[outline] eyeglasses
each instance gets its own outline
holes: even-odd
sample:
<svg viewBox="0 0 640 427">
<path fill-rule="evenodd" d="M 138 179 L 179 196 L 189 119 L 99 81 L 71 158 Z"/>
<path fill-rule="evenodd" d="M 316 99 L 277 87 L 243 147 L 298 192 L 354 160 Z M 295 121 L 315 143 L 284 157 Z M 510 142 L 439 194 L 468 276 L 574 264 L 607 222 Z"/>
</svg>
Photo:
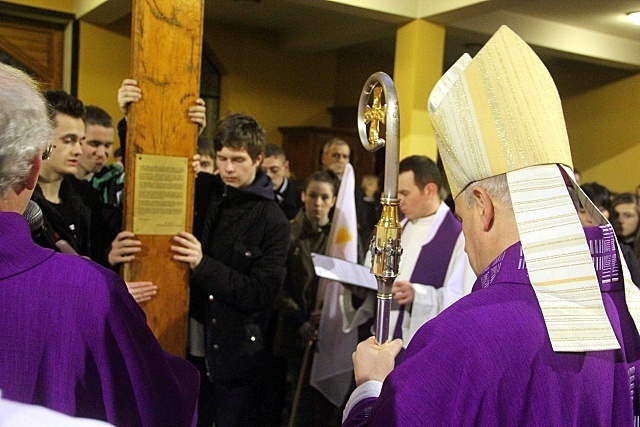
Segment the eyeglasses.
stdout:
<svg viewBox="0 0 640 427">
<path fill-rule="evenodd" d="M 50 144 L 49 145 L 43 152 L 42 155 L 42 159 L 43 161 L 47 160 L 50 156 L 53 148 L 56 148 L 56 145 Z"/>
<path fill-rule="evenodd" d="M 334 160 L 349 160 L 350 156 L 349 154 L 336 153 L 332 153 L 331 156 Z"/>
</svg>

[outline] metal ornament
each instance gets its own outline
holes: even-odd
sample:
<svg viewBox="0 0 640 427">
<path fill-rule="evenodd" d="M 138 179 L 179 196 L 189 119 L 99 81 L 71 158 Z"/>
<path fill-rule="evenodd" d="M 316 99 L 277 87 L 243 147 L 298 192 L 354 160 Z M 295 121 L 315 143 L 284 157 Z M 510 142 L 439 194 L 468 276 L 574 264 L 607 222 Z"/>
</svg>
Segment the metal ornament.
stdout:
<svg viewBox="0 0 640 427">
<path fill-rule="evenodd" d="M 374 234 L 369 248 L 372 262 L 371 271 L 376 277 L 378 289 L 375 339 L 381 344 L 387 341 L 389 336 L 389 321 L 392 298 L 392 286 L 398 274 L 401 252 L 401 230 L 398 213 L 399 200 L 397 196 L 399 161 L 399 110 L 396 90 L 393 81 L 386 73 L 376 72 L 367 80 L 361 93 L 358 110 L 358 128 L 360 140 L 365 148 L 372 152 L 386 145 L 385 160 L 384 186 L 380 201 L 382 208 L 381 217 L 375 227 Z M 385 125 L 385 136 L 381 137 L 380 124 Z M 373 98 L 371 105 L 369 105 L 369 98 Z M 367 134 L 367 125 L 370 126 Z"/>
</svg>

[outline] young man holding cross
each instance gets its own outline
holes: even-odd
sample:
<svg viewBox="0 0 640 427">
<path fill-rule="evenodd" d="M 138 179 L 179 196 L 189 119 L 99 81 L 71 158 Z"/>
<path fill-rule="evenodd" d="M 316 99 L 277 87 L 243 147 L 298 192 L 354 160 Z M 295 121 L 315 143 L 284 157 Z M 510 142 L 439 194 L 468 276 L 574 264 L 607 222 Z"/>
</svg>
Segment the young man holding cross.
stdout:
<svg viewBox="0 0 640 427">
<path fill-rule="evenodd" d="M 261 387 L 269 344 L 265 335 L 274 300 L 285 278 L 289 228 L 288 220 L 275 201 L 271 181 L 260 167 L 265 147 L 265 133 L 254 118 L 243 114 L 230 114 L 220 121 L 213 139 L 219 175 L 199 174 L 196 185 L 193 234 L 182 232 L 174 238 L 174 259 L 188 264 L 191 270 L 190 288 L 190 332 L 189 353 L 202 375 L 199 405 L 199 425 L 210 427 L 214 420 L 217 427 L 259 425 L 260 418 L 259 411 L 263 394 Z"/>
</svg>

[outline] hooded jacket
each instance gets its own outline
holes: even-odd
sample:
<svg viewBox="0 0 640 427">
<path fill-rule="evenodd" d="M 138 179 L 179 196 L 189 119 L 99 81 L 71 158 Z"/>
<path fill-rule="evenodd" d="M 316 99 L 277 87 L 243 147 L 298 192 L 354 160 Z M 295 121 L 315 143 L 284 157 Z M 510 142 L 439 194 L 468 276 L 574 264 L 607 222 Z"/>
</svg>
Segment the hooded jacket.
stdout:
<svg viewBox="0 0 640 427">
<path fill-rule="evenodd" d="M 238 189 L 224 185 L 219 176 L 200 174 L 196 183 L 194 222 L 194 234 L 202 244 L 203 260 L 191 273 L 190 316 L 205 325 L 205 349 L 208 372 L 212 380 L 231 381 L 253 376 L 264 368 L 266 349 L 265 337 L 268 319 L 272 310 L 274 300 L 285 278 L 287 253 L 289 237 L 289 222 L 274 199 L 271 180 L 259 168 L 254 181 L 248 188 Z"/>
</svg>

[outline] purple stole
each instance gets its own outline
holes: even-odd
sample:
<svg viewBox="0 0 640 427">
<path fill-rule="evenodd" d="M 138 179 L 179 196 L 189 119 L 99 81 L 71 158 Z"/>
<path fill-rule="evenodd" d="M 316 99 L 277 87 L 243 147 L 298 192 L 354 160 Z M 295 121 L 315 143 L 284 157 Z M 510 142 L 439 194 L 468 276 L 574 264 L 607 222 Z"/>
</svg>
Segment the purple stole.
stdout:
<svg viewBox="0 0 640 427">
<path fill-rule="evenodd" d="M 628 311 L 625 298 L 623 277 L 621 268 L 619 264 L 615 240 L 615 234 L 610 224 L 604 226 L 584 228 L 586 239 L 591 253 L 605 308 L 615 334 L 621 346 L 621 352 L 627 362 L 630 381 L 630 386 L 632 397 L 639 388 L 636 372 L 640 372 L 640 340 L 634 328 L 627 327 L 634 324 Z M 472 292 L 500 283 L 516 283 L 530 286 L 530 282 L 521 243 L 517 242 L 502 253 L 480 274 L 474 284 Z M 640 414 L 639 399 L 634 399 L 634 414 Z M 636 425 L 640 425 L 640 417 L 636 416 Z"/>
<path fill-rule="evenodd" d="M 423 246 L 415 264 L 410 280 L 411 282 L 441 288 L 443 285 L 453 251 L 458 238 L 462 230 L 462 226 L 459 220 L 458 221 L 450 211 L 448 211 L 433 238 Z M 399 312 L 393 335 L 393 339 L 402 338 L 402 325 L 406 306 L 402 305 L 399 308 Z M 396 367 L 402 359 L 404 351 L 403 348 L 396 358 Z"/>
<path fill-rule="evenodd" d="M 592 257 L 601 292 L 609 292 L 613 290 L 622 290 L 624 285 L 621 274 L 613 229 L 610 225 L 594 227 L 588 227 L 584 228 L 585 235 Z M 523 283 L 530 284 L 528 273 L 521 244 L 518 242 L 508 248 L 495 259 L 478 277 L 473 287 L 472 292 L 488 287 L 496 283 Z"/>
<path fill-rule="evenodd" d="M 438 288 L 442 287 L 453 251 L 458 238 L 462 230 L 462 225 L 449 210 L 446 214 L 440 226 L 433 239 L 423 246 L 412 273 L 410 281 L 413 283 L 427 284 Z"/>
</svg>

